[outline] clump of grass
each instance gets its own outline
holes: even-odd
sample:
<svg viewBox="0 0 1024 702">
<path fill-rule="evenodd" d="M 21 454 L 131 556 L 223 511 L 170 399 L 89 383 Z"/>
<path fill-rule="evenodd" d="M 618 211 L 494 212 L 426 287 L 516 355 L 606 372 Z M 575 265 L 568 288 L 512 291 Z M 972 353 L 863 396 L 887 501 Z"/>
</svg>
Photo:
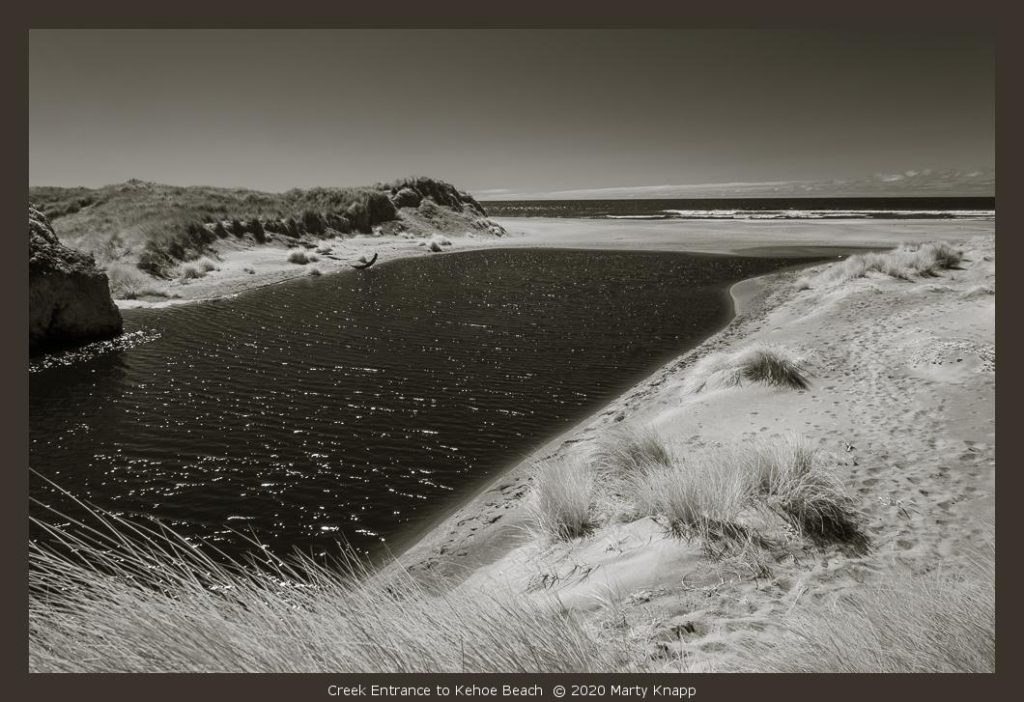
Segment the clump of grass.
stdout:
<svg viewBox="0 0 1024 702">
<path fill-rule="evenodd" d="M 718 353 L 704 358 L 687 372 L 684 388 L 686 392 L 693 393 L 723 387 L 731 387 L 739 385 L 745 380 L 772 386 L 794 389 L 806 389 L 809 385 L 803 359 L 784 347 L 762 343 L 757 343 L 733 353 Z"/>
<path fill-rule="evenodd" d="M 150 277 L 135 267 L 121 262 L 114 262 L 107 265 L 106 272 L 112 297 L 116 299 L 137 299 L 153 282 Z"/>
<path fill-rule="evenodd" d="M 309 275 L 314 277 L 323 275 L 322 274 L 321 272 L 318 268 L 314 267 L 309 270 Z"/>
<path fill-rule="evenodd" d="M 297 249 L 290 252 L 287 259 L 289 263 L 304 265 L 310 262 L 310 258 L 303 249 Z"/>
<path fill-rule="evenodd" d="M 783 347 L 764 345 L 746 349 L 736 359 L 744 379 L 772 386 L 786 387 L 796 389 L 806 389 L 808 384 L 801 360 Z"/>
<path fill-rule="evenodd" d="M 57 526 L 35 522 L 50 533 L 48 540 L 31 542 L 29 561 L 29 670 L 36 672 L 329 672 L 333 673 L 464 672 L 584 672 L 627 667 L 615 646 L 555 601 L 541 603 L 507 593 L 460 588 L 441 594 L 429 592 L 398 568 L 374 574 L 350 557 L 325 566 L 301 557 L 287 563 L 271 557 L 260 563 L 215 560 L 169 529 L 132 523 L 94 510 L 86 521 Z"/>
<path fill-rule="evenodd" d="M 674 458 L 670 447 L 661 435 L 650 426 L 627 425 L 611 432 L 598 443 L 591 457 L 601 487 L 597 510 L 602 516 L 617 520 L 630 520 L 641 515 L 629 501 L 630 479 L 654 467 L 670 465 Z"/>
<path fill-rule="evenodd" d="M 825 466 L 826 458 L 818 448 L 802 437 L 791 435 L 769 441 L 758 441 L 748 452 L 746 461 L 758 496 L 769 507 L 785 518 L 802 533 L 817 541 L 848 543 L 860 543 L 864 538 L 858 524 L 859 514 L 835 473 Z"/>
<path fill-rule="evenodd" d="M 583 461 L 576 459 L 562 459 L 541 464 L 537 468 L 534 478 L 533 490 L 528 507 L 532 523 L 537 531 L 546 537 L 557 540 L 570 540 L 584 536 L 591 532 L 595 525 L 595 505 L 597 498 L 597 485 L 593 469 Z"/>
<path fill-rule="evenodd" d="M 206 270 L 195 264 L 185 264 L 180 268 L 181 278 L 187 280 L 203 278 L 207 274 Z"/>
<path fill-rule="evenodd" d="M 214 261 L 207 257 L 201 257 L 197 263 L 197 264 L 203 271 L 208 272 L 219 270 L 218 266 Z"/>
<path fill-rule="evenodd" d="M 719 449 L 674 456 L 670 464 L 650 466 L 629 478 L 631 500 L 638 514 L 665 518 L 671 531 L 678 536 L 694 536 L 703 538 L 709 548 L 713 542 L 741 534 L 741 513 L 751 504 L 753 495 L 751 477 L 746 471 L 738 451 Z"/>
<path fill-rule="evenodd" d="M 850 256 L 842 262 L 828 267 L 808 283 L 809 288 L 813 284 L 834 285 L 875 273 L 904 280 L 910 280 L 916 277 L 929 277 L 937 275 L 938 271 L 958 267 L 963 260 L 963 254 L 961 250 L 946 242 L 933 242 L 922 244 L 903 244 L 891 251 L 883 253 L 870 253 Z"/>
<path fill-rule="evenodd" d="M 651 427 L 628 426 L 611 433 L 603 440 L 599 442 L 595 456 L 597 463 L 608 477 L 630 476 L 652 465 L 669 465 L 673 459 L 670 448 L 663 438 Z"/>
<path fill-rule="evenodd" d="M 922 249 L 931 249 L 928 254 L 934 261 L 934 265 L 941 269 L 952 269 L 960 266 L 964 259 L 963 251 L 953 246 L 947 242 L 934 242 L 923 246 Z"/>
<path fill-rule="evenodd" d="M 768 543 L 768 536 L 755 531 L 767 514 L 776 514 L 815 541 L 863 545 L 864 538 L 858 525 L 859 514 L 837 478 L 828 457 L 799 436 L 757 441 L 742 447 L 716 447 L 685 454 L 676 453 L 665 463 L 647 465 L 627 479 L 629 499 L 639 515 L 664 517 L 674 534 L 701 537 L 707 546 L 723 541 Z"/>
<path fill-rule="evenodd" d="M 789 613 L 781 623 L 785 635 L 773 638 L 771 645 L 747 643 L 742 655 L 744 669 L 761 672 L 838 673 L 900 673 L 995 672 L 995 614 L 994 553 L 971 562 L 969 571 L 957 574 L 938 571 L 916 577 L 901 571 L 889 572 L 880 584 L 844 593 L 827 602 L 804 606 Z"/>
</svg>

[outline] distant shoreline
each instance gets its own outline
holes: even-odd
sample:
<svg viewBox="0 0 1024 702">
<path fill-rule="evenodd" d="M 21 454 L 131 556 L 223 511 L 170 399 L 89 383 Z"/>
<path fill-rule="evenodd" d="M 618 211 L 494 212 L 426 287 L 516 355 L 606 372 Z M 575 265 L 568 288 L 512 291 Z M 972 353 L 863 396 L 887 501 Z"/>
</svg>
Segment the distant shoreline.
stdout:
<svg viewBox="0 0 1024 702">
<path fill-rule="evenodd" d="M 874 219 L 882 221 L 898 219 L 946 219 L 995 218 L 995 196 L 960 196 L 956 197 L 756 197 L 575 199 L 517 199 L 487 200 L 480 203 L 495 217 L 555 217 L 562 218 L 663 220 L 825 220 Z"/>
<path fill-rule="evenodd" d="M 154 308 L 226 298 L 251 290 L 310 275 L 314 268 L 324 275 L 346 272 L 355 274 L 349 263 L 361 255 L 381 254 L 378 265 L 401 258 L 494 248 L 564 248 L 661 251 L 734 255 L 783 255 L 812 247 L 833 253 L 852 253 L 865 248 L 891 248 L 904 241 L 954 240 L 994 231 L 994 222 L 981 220 L 903 220 L 887 222 L 876 220 L 808 221 L 769 220 L 740 222 L 704 220 L 627 221 L 561 218 L 490 218 L 508 232 L 501 237 L 481 232 L 438 232 L 451 243 L 435 254 L 420 244 L 425 239 L 364 235 L 317 240 L 311 248 L 331 247 L 332 253 L 304 266 L 288 262 L 288 248 L 270 245 L 223 250 L 216 262 L 218 269 L 199 279 L 167 281 L 164 298 L 152 300 L 114 300 L 120 309 Z"/>
</svg>

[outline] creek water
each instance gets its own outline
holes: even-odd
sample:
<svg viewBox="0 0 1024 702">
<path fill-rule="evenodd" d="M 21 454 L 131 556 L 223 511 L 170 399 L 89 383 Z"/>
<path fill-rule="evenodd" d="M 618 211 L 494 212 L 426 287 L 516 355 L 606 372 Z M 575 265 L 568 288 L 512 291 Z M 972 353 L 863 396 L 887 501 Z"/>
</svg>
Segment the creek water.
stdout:
<svg viewBox="0 0 1024 702">
<path fill-rule="evenodd" d="M 232 556 L 253 548 L 251 537 L 280 555 L 296 548 L 313 555 L 336 551 L 341 542 L 369 554 L 423 524 L 544 441 L 595 410 L 654 369 L 722 327 L 730 315 L 729 284 L 795 263 L 793 259 L 578 250 L 487 250 L 396 261 L 361 272 L 304 279 L 253 291 L 229 300 L 124 312 L 126 329 L 150 340 L 37 370 L 30 375 L 30 467 L 77 498 L 129 517 L 156 517 L 190 539 L 203 540 Z M 53 522 L 43 503 L 75 517 L 81 508 L 39 476 L 31 476 L 32 513 Z"/>
</svg>

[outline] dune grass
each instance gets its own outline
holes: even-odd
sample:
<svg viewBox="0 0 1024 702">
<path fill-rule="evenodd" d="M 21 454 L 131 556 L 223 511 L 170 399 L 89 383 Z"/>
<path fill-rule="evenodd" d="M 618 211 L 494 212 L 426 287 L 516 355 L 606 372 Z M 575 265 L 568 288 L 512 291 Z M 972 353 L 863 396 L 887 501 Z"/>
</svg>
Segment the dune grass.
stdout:
<svg viewBox="0 0 1024 702">
<path fill-rule="evenodd" d="M 708 550 L 721 552 L 720 546 L 730 546 L 730 542 L 768 545 L 771 535 L 763 532 L 766 516 L 776 515 L 802 535 L 815 541 L 862 544 L 864 537 L 858 525 L 860 515 L 835 474 L 830 458 L 801 437 L 787 436 L 758 440 L 742 446 L 716 447 L 685 453 L 675 452 L 671 460 L 660 463 L 648 462 L 627 478 L 629 501 L 640 515 L 665 518 L 672 532 L 681 536 L 702 538 Z"/>
<path fill-rule="evenodd" d="M 29 199 L 52 220 L 57 234 L 65 244 L 95 255 L 101 265 L 123 260 L 157 277 L 173 276 L 181 262 L 192 260 L 210 251 L 218 241 L 231 236 L 261 244 L 276 235 L 285 240 L 358 231 L 369 234 L 376 225 L 393 221 L 399 216 L 391 198 L 402 188 L 412 188 L 424 196 L 434 196 L 449 214 L 453 211 L 483 216 L 483 210 L 471 196 L 442 181 L 425 177 L 363 187 L 294 189 L 281 193 L 201 186 L 179 187 L 135 180 L 99 188 L 30 187 Z"/>
<path fill-rule="evenodd" d="M 300 265 L 304 265 L 312 261 L 310 257 L 303 249 L 297 249 L 290 252 L 287 258 L 288 262 Z"/>
<path fill-rule="evenodd" d="M 191 263 L 180 266 L 180 277 L 185 280 L 197 279 L 205 277 L 207 274 L 207 270 L 197 264 Z"/>
<path fill-rule="evenodd" d="M 152 279 L 134 266 L 119 262 L 115 262 L 107 265 L 105 270 L 107 275 L 111 296 L 115 299 L 136 299 L 154 284 Z"/>
<path fill-rule="evenodd" d="M 931 242 L 922 244 L 903 244 L 891 251 L 880 253 L 875 252 L 850 256 L 840 263 L 834 264 L 812 278 L 804 278 L 799 281 L 798 289 L 805 289 L 825 285 L 834 285 L 875 273 L 903 280 L 937 275 L 938 271 L 958 267 L 963 260 L 962 250 L 946 242 Z"/>
<path fill-rule="evenodd" d="M 787 530 L 820 544 L 834 543 L 861 549 L 868 543 L 860 527 L 861 514 L 835 474 L 835 459 L 798 435 L 787 435 L 751 441 L 743 445 L 711 447 L 685 451 L 673 446 L 649 427 L 624 427 L 601 442 L 591 456 L 553 461 L 538 466 L 528 509 L 537 533 L 552 540 L 569 540 L 585 536 L 609 519 L 629 521 L 646 516 L 664 519 L 669 530 L 677 536 L 701 539 L 709 555 L 720 555 L 753 546 L 770 548 L 773 540 Z"/>
<path fill-rule="evenodd" d="M 628 478 L 631 502 L 641 515 L 665 518 L 671 531 L 679 536 L 694 536 L 702 538 L 709 547 L 713 542 L 740 534 L 741 513 L 751 504 L 751 479 L 733 451 L 702 451 L 676 457 L 668 465 L 652 465 Z"/>
<path fill-rule="evenodd" d="M 829 457 L 804 438 L 796 435 L 757 441 L 745 451 L 744 462 L 751 475 L 758 498 L 803 534 L 817 541 L 848 543 L 855 543 L 864 540 L 858 524 L 860 515 L 831 466 Z"/>
<path fill-rule="evenodd" d="M 36 672 L 575 672 L 622 669 L 630 665 L 614 645 L 556 602 L 518 598 L 509 593 L 458 589 L 441 594 L 427 591 L 400 569 L 372 573 L 350 557 L 325 566 L 300 557 L 287 562 L 268 557 L 247 562 L 214 559 L 174 532 L 156 525 L 142 525 L 94 510 L 85 521 L 59 526 L 36 522 L 51 538 L 30 544 L 29 601 L 29 668 Z"/>
<path fill-rule="evenodd" d="M 995 672 L 995 617 L 994 550 L 973 560 L 964 573 L 937 571 L 916 577 L 905 571 L 891 571 L 879 584 L 845 593 L 825 602 L 795 607 L 780 623 L 785 635 L 773 639 L 770 645 L 748 643 L 742 653 L 742 670 L 762 672 L 850 673 L 896 673 Z"/>
<path fill-rule="evenodd" d="M 702 359 L 687 371 L 683 389 L 688 393 L 696 393 L 707 390 L 740 385 L 744 380 L 771 386 L 792 389 L 806 389 L 809 385 L 808 376 L 803 359 L 785 347 L 763 343 L 756 343 L 736 352 L 713 354 Z"/>
<path fill-rule="evenodd" d="M 533 479 L 533 489 L 528 507 L 531 525 L 543 537 L 555 540 L 570 540 L 587 535 L 596 525 L 595 509 L 598 492 L 595 472 L 589 463 L 580 459 L 566 459 L 538 464 Z"/>
<path fill-rule="evenodd" d="M 626 426 L 610 433 L 606 438 L 599 442 L 595 455 L 596 463 L 605 475 L 610 478 L 633 475 L 651 465 L 669 465 L 674 458 L 667 443 L 661 435 L 651 427 L 637 426 Z"/>
<path fill-rule="evenodd" d="M 219 268 L 216 263 L 211 259 L 207 257 L 201 257 L 196 264 L 199 268 L 205 272 L 211 272 L 219 270 Z"/>
</svg>

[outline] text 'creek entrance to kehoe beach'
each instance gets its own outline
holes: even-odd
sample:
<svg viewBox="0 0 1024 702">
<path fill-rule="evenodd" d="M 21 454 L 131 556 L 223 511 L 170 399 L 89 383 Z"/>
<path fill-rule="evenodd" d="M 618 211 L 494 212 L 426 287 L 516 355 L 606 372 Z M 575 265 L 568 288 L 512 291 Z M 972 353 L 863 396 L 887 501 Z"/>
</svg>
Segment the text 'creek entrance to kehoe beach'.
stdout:
<svg viewBox="0 0 1024 702">
<path fill-rule="evenodd" d="M 717 330 L 729 317 L 728 285 L 796 262 L 792 259 L 569 250 L 491 250 L 398 261 L 360 273 L 312 278 L 261 289 L 230 300 L 124 313 L 126 329 L 155 332 L 153 341 L 30 374 L 30 461 L 33 469 L 85 501 L 126 516 L 154 516 L 190 538 L 205 539 L 233 556 L 253 547 L 238 534 L 254 537 L 281 556 L 296 548 L 311 554 L 335 553 L 340 541 L 372 554 L 463 497 L 518 457 L 596 409 L 655 368 Z M 74 516 L 76 505 L 34 474 L 31 496 Z M 37 504 L 32 513 L 53 521 Z"/>
</svg>

